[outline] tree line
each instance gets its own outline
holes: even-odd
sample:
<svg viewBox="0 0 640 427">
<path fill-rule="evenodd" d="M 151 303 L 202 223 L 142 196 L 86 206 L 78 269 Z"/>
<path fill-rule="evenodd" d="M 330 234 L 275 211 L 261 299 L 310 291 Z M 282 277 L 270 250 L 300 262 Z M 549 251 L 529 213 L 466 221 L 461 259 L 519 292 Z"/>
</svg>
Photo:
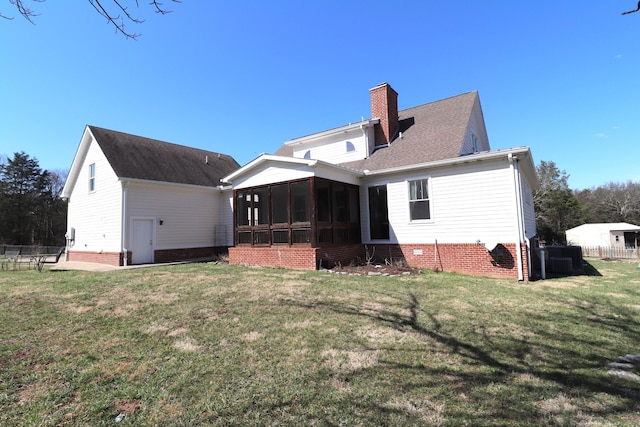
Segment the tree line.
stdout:
<svg viewBox="0 0 640 427">
<path fill-rule="evenodd" d="M 0 244 L 15 245 L 63 246 L 65 242 L 67 207 L 65 202 L 59 197 L 66 179 L 67 172 L 42 170 L 37 159 L 29 157 L 25 152 L 14 153 L 13 158 L 4 157 L 0 158 Z"/>
<path fill-rule="evenodd" d="M 548 244 L 566 244 L 565 230 L 587 223 L 608 223 L 625 222 L 640 226 L 640 182 L 631 181 L 620 183 L 612 182 L 596 187 L 580 190 L 571 190 L 568 184 L 569 175 L 564 170 L 560 170 L 553 161 L 541 161 L 535 169 L 541 186 L 534 194 L 534 205 L 536 213 L 537 232 L 540 240 Z"/>
</svg>

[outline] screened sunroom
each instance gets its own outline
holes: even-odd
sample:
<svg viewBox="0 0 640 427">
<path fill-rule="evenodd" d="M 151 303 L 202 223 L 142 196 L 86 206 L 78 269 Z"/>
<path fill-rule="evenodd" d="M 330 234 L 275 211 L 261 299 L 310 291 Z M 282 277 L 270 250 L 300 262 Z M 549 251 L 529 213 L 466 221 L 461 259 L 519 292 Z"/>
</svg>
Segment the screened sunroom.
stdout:
<svg viewBox="0 0 640 427">
<path fill-rule="evenodd" d="M 309 177 L 293 181 L 274 183 L 256 187 L 246 188 L 234 191 L 234 237 L 236 246 L 268 247 L 273 246 L 304 246 L 313 248 L 357 244 L 361 242 L 360 225 L 359 187 L 353 185 L 317 177 Z"/>
</svg>

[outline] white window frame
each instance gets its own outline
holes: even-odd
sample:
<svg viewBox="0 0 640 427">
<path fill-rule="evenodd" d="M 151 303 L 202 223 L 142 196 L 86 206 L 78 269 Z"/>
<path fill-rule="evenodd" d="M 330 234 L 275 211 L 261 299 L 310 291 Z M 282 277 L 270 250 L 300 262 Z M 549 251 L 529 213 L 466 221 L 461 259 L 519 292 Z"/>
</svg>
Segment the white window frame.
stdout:
<svg viewBox="0 0 640 427">
<path fill-rule="evenodd" d="M 96 191 L 96 179 L 95 181 L 96 164 L 92 162 L 89 166 L 88 173 L 89 177 L 88 182 L 88 193 L 92 193 Z"/>
<path fill-rule="evenodd" d="M 407 180 L 408 208 L 409 212 L 409 222 L 414 223 L 421 222 L 419 223 L 429 222 L 433 222 L 433 205 L 431 195 L 432 195 L 431 184 L 431 177 L 420 177 L 422 178 L 411 179 Z M 411 207 L 413 202 L 427 202 L 429 209 L 429 218 L 412 218 L 412 211 Z M 412 183 L 418 181 L 426 181 L 426 184 L 421 187 L 423 190 L 423 194 L 416 194 L 416 199 L 412 198 L 412 190 L 411 192 Z M 424 190 L 426 190 L 426 194 L 427 198 L 424 198 Z"/>
</svg>

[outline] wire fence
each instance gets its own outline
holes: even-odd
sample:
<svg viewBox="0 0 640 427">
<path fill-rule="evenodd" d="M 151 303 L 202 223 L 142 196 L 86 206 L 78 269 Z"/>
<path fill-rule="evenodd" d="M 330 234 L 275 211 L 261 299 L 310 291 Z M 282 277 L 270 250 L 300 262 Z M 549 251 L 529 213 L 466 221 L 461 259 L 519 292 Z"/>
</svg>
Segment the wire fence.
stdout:
<svg viewBox="0 0 640 427">
<path fill-rule="evenodd" d="M 24 255 L 28 256 L 46 254 L 56 254 L 63 246 L 51 246 L 29 245 L 0 245 L 0 255 L 5 254 L 9 252 L 16 252 L 20 255 Z"/>
<path fill-rule="evenodd" d="M 632 248 L 609 247 L 597 246 L 582 246 L 583 256 L 588 257 L 592 257 L 604 259 L 640 259 L 640 247 Z"/>
</svg>

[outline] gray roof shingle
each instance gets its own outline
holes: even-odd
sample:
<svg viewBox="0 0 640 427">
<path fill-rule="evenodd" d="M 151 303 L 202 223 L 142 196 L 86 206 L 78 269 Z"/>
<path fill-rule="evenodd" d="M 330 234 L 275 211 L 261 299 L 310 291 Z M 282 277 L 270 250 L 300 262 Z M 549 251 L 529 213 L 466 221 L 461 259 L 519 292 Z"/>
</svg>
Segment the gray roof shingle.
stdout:
<svg viewBox="0 0 640 427">
<path fill-rule="evenodd" d="M 341 164 L 342 166 L 357 170 L 368 170 L 372 171 L 454 158 L 459 156 L 475 103 L 479 101 L 477 90 L 448 98 L 399 111 L 400 129 L 403 138 L 396 138 L 390 145 L 376 150 L 368 158 Z M 293 147 L 283 145 L 274 154 L 282 156 L 293 156 Z"/>
<path fill-rule="evenodd" d="M 147 138 L 93 126 L 88 126 L 117 176 L 123 178 L 146 180 L 204 186 L 216 186 L 220 184 L 220 179 L 241 167 L 231 156 Z"/>
</svg>

